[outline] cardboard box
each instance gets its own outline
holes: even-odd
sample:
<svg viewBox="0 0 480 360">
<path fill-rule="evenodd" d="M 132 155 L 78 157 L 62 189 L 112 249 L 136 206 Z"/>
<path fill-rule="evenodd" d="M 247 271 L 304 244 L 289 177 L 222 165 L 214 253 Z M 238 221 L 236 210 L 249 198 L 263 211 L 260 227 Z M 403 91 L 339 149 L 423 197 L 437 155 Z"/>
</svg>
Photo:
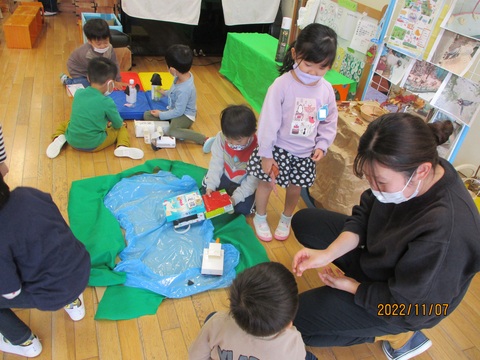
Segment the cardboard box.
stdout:
<svg viewBox="0 0 480 360">
<path fill-rule="evenodd" d="M 134 121 L 135 136 L 138 138 L 143 138 L 145 133 L 147 132 L 151 134 L 155 131 L 155 125 L 153 121 L 135 120 Z"/>
<path fill-rule="evenodd" d="M 175 196 L 171 198 L 164 200 L 163 205 L 167 222 L 173 222 L 174 228 L 180 228 L 199 221 L 206 220 L 204 215 L 205 209 L 200 192 L 197 190 L 195 191 Z"/>
<path fill-rule="evenodd" d="M 153 145 L 157 148 L 175 148 L 176 146 L 176 139 L 175 137 L 165 136 L 161 136 L 157 137 L 152 137 L 151 141 Z"/>
<path fill-rule="evenodd" d="M 135 137 L 139 138 L 144 137 L 144 135 L 145 131 L 149 131 L 152 136 L 156 131 L 158 134 L 158 128 L 161 127 L 163 131 L 156 136 L 153 137 L 160 137 L 161 133 L 162 135 L 169 132 L 168 131 L 170 123 L 167 121 L 152 121 L 138 120 L 134 120 Z"/>
<path fill-rule="evenodd" d="M 221 247 L 221 243 L 210 243 L 208 249 L 204 249 L 202 261 L 201 274 L 208 275 L 216 275 L 220 276 L 223 275 L 224 261 L 224 251 Z"/>
</svg>

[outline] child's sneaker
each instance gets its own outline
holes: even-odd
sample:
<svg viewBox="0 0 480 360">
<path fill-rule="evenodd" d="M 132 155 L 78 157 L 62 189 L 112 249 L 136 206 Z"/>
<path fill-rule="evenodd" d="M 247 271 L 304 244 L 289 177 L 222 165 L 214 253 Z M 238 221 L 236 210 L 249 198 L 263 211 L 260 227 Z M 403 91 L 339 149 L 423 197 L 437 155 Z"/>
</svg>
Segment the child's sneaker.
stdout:
<svg viewBox="0 0 480 360">
<path fill-rule="evenodd" d="M 63 146 L 66 142 L 66 136 L 62 134 L 53 140 L 51 144 L 47 147 L 46 154 L 49 158 L 54 158 L 58 156 Z"/>
<path fill-rule="evenodd" d="M 215 137 L 207 137 L 204 143 L 203 148 L 203 152 L 207 154 L 208 153 L 210 153 L 212 146 L 215 140 Z"/>
<path fill-rule="evenodd" d="M 65 306 L 64 308 L 67 313 L 73 321 L 78 321 L 84 318 L 85 314 L 85 308 L 83 300 L 83 292 L 75 301 Z"/>
<path fill-rule="evenodd" d="M 129 147 L 122 146 L 118 146 L 114 151 L 114 155 L 118 157 L 128 157 L 135 160 L 142 159 L 144 155 L 144 153 L 141 149 Z"/>
<path fill-rule="evenodd" d="M 287 239 L 289 237 L 290 233 L 290 229 L 292 216 L 288 217 L 284 216 L 282 212 L 280 219 L 280 220 L 274 234 L 275 239 L 282 241 Z"/>
<path fill-rule="evenodd" d="M 263 241 L 268 242 L 272 240 L 272 236 L 268 223 L 266 219 L 266 215 L 261 216 L 257 214 L 256 213 L 253 219 L 253 222 L 256 234 L 259 239 Z"/>
<path fill-rule="evenodd" d="M 32 333 L 29 339 L 23 343 L 19 345 L 13 345 L 0 333 L 0 351 L 6 353 L 10 353 L 30 358 L 38 356 L 42 351 L 42 346 L 37 336 Z"/>
<path fill-rule="evenodd" d="M 61 75 L 60 73 L 60 80 L 63 85 L 66 85 L 67 83 L 68 78 L 69 78 L 66 74 L 62 73 Z"/>
</svg>

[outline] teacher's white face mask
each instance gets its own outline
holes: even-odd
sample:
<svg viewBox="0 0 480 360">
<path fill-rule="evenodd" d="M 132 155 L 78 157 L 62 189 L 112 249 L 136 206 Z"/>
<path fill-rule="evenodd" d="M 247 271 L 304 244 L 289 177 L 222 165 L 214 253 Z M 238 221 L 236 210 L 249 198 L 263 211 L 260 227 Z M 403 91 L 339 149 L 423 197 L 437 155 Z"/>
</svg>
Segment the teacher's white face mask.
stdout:
<svg viewBox="0 0 480 360">
<path fill-rule="evenodd" d="M 404 191 L 410 183 L 415 173 L 413 173 L 402 190 L 395 192 L 383 192 L 376 190 L 371 189 L 373 194 L 380 202 L 385 203 L 390 203 L 399 204 L 414 198 L 418 195 L 421 182 L 421 180 L 419 181 L 416 189 L 411 196 L 407 198 L 403 193 Z"/>
</svg>

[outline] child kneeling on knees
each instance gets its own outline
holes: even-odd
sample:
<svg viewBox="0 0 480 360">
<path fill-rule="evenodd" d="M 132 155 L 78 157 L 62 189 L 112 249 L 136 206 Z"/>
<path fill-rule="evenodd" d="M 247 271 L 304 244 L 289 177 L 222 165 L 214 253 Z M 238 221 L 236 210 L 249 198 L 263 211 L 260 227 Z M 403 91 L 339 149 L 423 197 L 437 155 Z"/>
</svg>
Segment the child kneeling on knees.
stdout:
<svg viewBox="0 0 480 360">
<path fill-rule="evenodd" d="M 280 263 L 272 262 L 265 262 L 247 269 L 240 273 L 229 288 L 230 310 L 210 314 L 197 338 L 189 348 L 189 360 L 214 359 L 270 359 L 313 360 L 318 359 L 311 353 L 306 351 L 301 335 L 292 324 L 298 308 L 298 288 L 294 277 L 290 271 Z"/>
</svg>

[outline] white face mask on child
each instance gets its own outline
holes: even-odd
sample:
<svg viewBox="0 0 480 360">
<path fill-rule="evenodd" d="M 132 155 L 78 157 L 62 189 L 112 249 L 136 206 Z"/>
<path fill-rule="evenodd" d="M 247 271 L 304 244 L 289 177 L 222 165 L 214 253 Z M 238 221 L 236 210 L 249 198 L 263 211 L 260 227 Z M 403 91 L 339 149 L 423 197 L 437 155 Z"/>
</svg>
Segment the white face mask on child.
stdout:
<svg viewBox="0 0 480 360">
<path fill-rule="evenodd" d="M 110 45 L 104 48 L 97 48 L 95 47 L 93 48 L 95 52 L 102 54 L 106 53 L 109 50 L 110 46 Z"/>
<path fill-rule="evenodd" d="M 294 71 L 298 79 L 304 84 L 308 85 L 319 81 L 322 77 L 322 76 L 308 74 L 300 70 L 299 65 L 299 64 L 295 62 L 293 66 Z"/>
<path fill-rule="evenodd" d="M 107 91 L 104 92 L 104 95 L 107 96 L 108 96 L 113 92 L 114 88 L 114 82 L 113 80 L 109 80 L 107 83 Z"/>
</svg>

